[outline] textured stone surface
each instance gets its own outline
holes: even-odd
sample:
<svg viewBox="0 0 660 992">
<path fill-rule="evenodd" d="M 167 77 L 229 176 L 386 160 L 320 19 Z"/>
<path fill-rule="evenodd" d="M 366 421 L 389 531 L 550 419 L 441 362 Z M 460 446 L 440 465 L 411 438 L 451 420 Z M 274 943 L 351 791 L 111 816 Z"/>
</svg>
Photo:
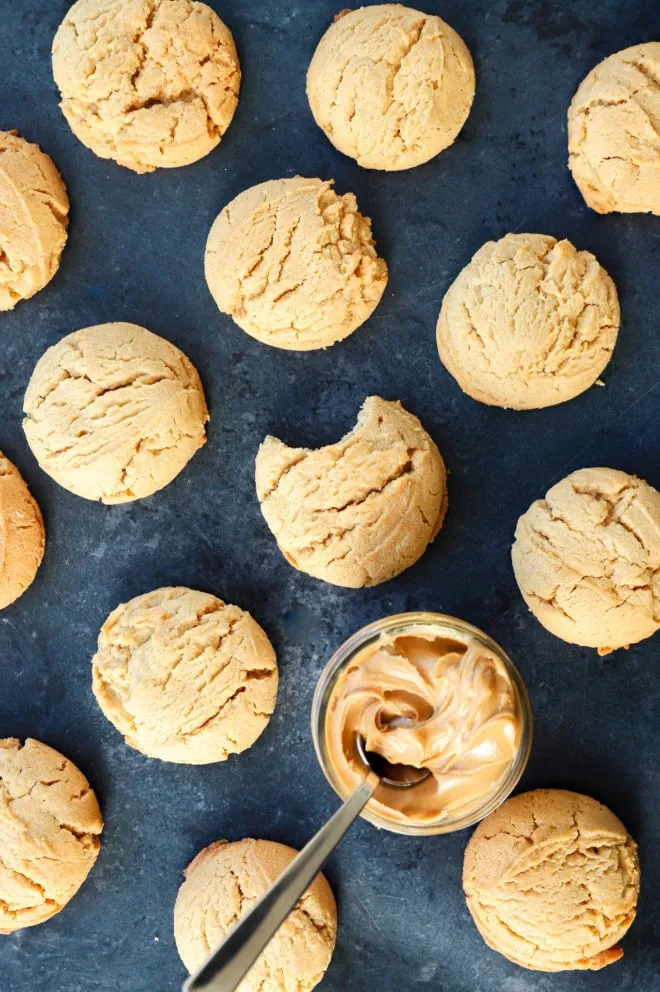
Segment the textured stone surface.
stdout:
<svg viewBox="0 0 660 992">
<path fill-rule="evenodd" d="M 358 626 L 397 610 L 424 607 L 455 613 L 483 627 L 511 653 L 528 684 L 536 719 L 536 744 L 521 788 L 564 787 L 595 796 L 619 815 L 640 845 L 642 888 L 638 918 L 624 941 L 625 959 L 598 975 L 528 974 L 485 948 L 470 919 L 459 884 L 467 833 L 420 840 L 383 834 L 360 822 L 328 865 L 340 920 L 337 951 L 320 989 L 335 992 L 610 992 L 613 988 L 660 992 L 660 853 L 657 843 L 660 735 L 657 717 L 658 637 L 605 659 L 552 638 L 530 615 L 516 588 L 508 554 L 517 517 L 557 480 L 587 464 L 619 467 L 660 486 L 657 274 L 660 257 L 658 218 L 596 214 L 586 208 L 566 166 L 566 109 L 586 72 L 612 50 L 660 36 L 657 0 L 558 0 L 453 0 L 425 5 L 457 28 L 476 58 L 477 94 L 469 120 L 454 145 L 429 164 L 406 173 L 370 173 L 335 151 L 313 122 L 305 96 L 305 71 L 318 40 L 342 3 L 226 0 L 212 3 L 235 36 L 245 74 L 240 105 L 220 148 L 193 166 L 140 177 L 94 156 L 74 138 L 58 110 L 48 51 L 68 1 L 0 2 L 3 95 L 1 128 L 14 128 L 49 150 L 67 182 L 72 205 L 69 242 L 58 275 L 39 295 L 0 319 L 0 449 L 17 465 L 44 511 L 50 542 L 36 581 L 17 603 L 0 614 L 0 724 L 3 736 L 36 736 L 72 758 L 97 791 L 106 823 L 99 862 L 74 901 L 48 924 L 0 940 L 2 992 L 175 992 L 186 975 L 174 948 L 171 913 L 184 868 L 201 847 L 221 837 L 263 836 L 299 847 L 337 804 L 313 757 L 308 714 L 315 682 L 331 651 Z M 100 624 L 119 602 L 168 583 L 206 590 L 250 610 L 272 639 L 280 664 L 280 700 L 269 726 L 251 750 L 220 765 L 197 768 L 159 764 L 127 748 L 99 711 L 91 692 L 91 661 Z M 199 369 L 211 411 L 208 443 L 165 491 L 134 504 L 106 508 L 68 494 L 38 470 L 21 434 L 21 402 L 32 368 L 46 347 L 76 328 L 111 320 L 132 320 L 175 342 Z M 371 392 L 400 401 L 421 420 L 448 462 L 450 508 L 442 532 L 418 564 L 388 584 L 367 591 L 331 588 L 288 566 L 263 521 L 253 487 L 254 454 L 266 433 L 311 446 L 331 443 L 353 426 L 356 409 Z M 438 362 L 434 332 L 442 295 L 480 245 L 511 230 L 541 230 L 594 252 L 617 284 L 623 312 L 619 342 L 600 388 L 558 407 L 523 414 L 488 408 L 466 398 Z M 218 311 L 203 281 L 204 241 L 222 205 L 248 185 L 299 172 L 336 178 L 338 189 L 354 191 L 391 271 L 389 286 L 373 318 L 331 352 L 289 353 L 260 346 Z"/>
</svg>

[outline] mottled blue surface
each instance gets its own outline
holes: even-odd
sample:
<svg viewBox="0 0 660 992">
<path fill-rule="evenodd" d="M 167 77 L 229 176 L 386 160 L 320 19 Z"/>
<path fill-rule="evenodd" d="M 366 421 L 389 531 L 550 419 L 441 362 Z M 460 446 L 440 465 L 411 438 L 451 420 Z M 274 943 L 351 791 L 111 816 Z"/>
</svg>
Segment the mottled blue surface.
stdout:
<svg viewBox="0 0 660 992">
<path fill-rule="evenodd" d="M 303 91 L 308 60 L 341 0 L 212 0 L 237 40 L 245 78 L 238 111 L 221 147 L 196 165 L 141 177 L 93 155 L 74 139 L 60 112 L 50 69 L 49 47 L 68 0 L 0 0 L 0 129 L 15 128 L 51 153 L 66 179 L 72 202 L 70 237 L 59 274 L 46 290 L 0 318 L 0 447 L 21 469 L 44 510 L 49 538 L 43 567 L 28 594 L 0 615 L 0 736 L 37 736 L 76 760 L 96 788 L 106 821 L 100 858 L 87 883 L 66 910 L 45 925 L 0 939 L 0 990 L 9 992 L 175 992 L 185 976 L 172 939 L 172 907 L 183 869 L 203 844 L 253 834 L 300 846 L 337 804 L 313 755 L 308 722 L 314 684 L 329 654 L 358 626 L 395 611 L 427 607 L 468 618 L 503 644 L 527 680 L 536 720 L 536 742 L 523 786 L 566 786 L 592 794 L 618 812 L 640 843 L 644 879 L 638 919 L 626 940 L 624 961 L 599 974 L 542 975 L 521 970 L 484 947 L 470 919 L 459 887 L 466 833 L 420 840 L 382 834 L 360 822 L 327 867 L 340 907 L 338 948 L 322 988 L 329 992 L 595 992 L 660 990 L 660 761 L 658 637 L 607 659 L 552 638 L 527 612 L 513 580 L 508 551 L 517 517 L 556 480 L 581 466 L 604 464 L 635 472 L 658 487 L 660 217 L 595 215 L 587 210 L 566 168 L 565 110 L 580 79 L 606 54 L 634 43 L 660 39 L 658 0 L 426 0 L 425 9 L 443 15 L 464 37 L 475 57 L 478 83 L 474 109 L 456 145 L 422 168 L 393 174 L 363 171 L 333 149 L 314 124 Z M 200 768 L 160 764 L 128 749 L 97 708 L 91 692 L 90 665 L 99 626 L 118 602 L 166 583 L 199 587 L 252 610 L 278 650 L 282 678 L 277 712 L 253 749 L 220 765 Z M 433 434 L 450 468 L 450 510 L 438 540 L 415 567 L 389 584 L 365 592 L 331 588 L 291 569 L 279 554 L 259 512 L 253 485 L 253 455 L 266 432 L 306 446 L 332 442 L 351 426 L 361 402 L 370 392 L 401 400 Z M 199 367 L 212 411 L 208 444 L 166 491 L 130 506 L 109 508 L 71 496 L 39 471 L 21 433 L 21 400 L 32 369 L 44 349 L 75 328 L 117 319 L 135 321 L 176 342 Z M 619 342 L 604 387 L 554 409 L 522 414 L 487 408 L 463 396 L 437 359 L 433 332 L 443 292 L 482 242 L 512 230 L 551 233 L 595 252 L 617 282 L 624 314 Z M 207 230 L 219 209 L 247 185 L 295 173 L 336 178 L 338 191 L 354 190 L 390 267 L 390 283 L 381 305 L 366 326 L 328 352 L 286 353 L 260 345 L 218 313 L 204 283 L 202 259 Z"/>
</svg>

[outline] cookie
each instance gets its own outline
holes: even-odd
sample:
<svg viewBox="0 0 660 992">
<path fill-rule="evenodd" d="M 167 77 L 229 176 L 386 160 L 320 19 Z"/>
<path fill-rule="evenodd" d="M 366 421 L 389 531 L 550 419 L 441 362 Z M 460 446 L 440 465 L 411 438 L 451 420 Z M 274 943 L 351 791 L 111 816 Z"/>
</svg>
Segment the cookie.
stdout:
<svg viewBox="0 0 660 992">
<path fill-rule="evenodd" d="M 0 310 L 10 310 L 21 300 L 31 297 L 48 284 L 58 270 L 61 256 L 67 237 L 69 201 L 65 185 L 52 159 L 35 144 L 28 142 L 15 131 L 0 131 Z"/>
<path fill-rule="evenodd" d="M 334 584 L 354 588 L 377 585 L 396 576 L 417 561 L 440 530 L 447 507 L 446 473 L 441 454 L 417 418 L 396 402 L 388 402 L 374 395 L 366 400 L 360 412 L 356 427 L 339 442 L 319 449 L 290 448 L 275 437 L 267 437 L 260 447 L 256 461 L 256 488 L 264 518 L 289 563 L 312 576 Z"/>
<path fill-rule="evenodd" d="M 85 777 L 74 764 L 49 746 L 29 738 L 23 745 L 16 739 L 0 739 L 0 933 L 6 934 L 44 922 L 64 908 L 85 881 L 98 856 L 103 823 L 96 797 Z"/>
<path fill-rule="evenodd" d="M 0 451 L 0 609 L 9 605 L 21 596 L 32 583 L 43 558 L 45 543 L 45 529 L 41 512 L 17 468 Z"/>
<path fill-rule="evenodd" d="M 624 953 L 618 945 L 635 918 L 640 878 L 637 847 L 620 820 L 603 805 L 589 797 L 562 790 L 542 789 L 515 796 L 507 801 L 478 826 L 466 848 L 462 881 L 470 912 L 486 944 L 520 966 L 539 971 L 598 970 L 620 959 Z"/>
<path fill-rule="evenodd" d="M 219 841 L 202 850 L 184 872 L 185 880 L 178 893 L 174 911 L 174 933 L 177 949 L 184 964 L 191 974 L 197 970 L 211 951 L 220 943 L 241 917 L 245 915 L 292 862 L 297 852 L 288 846 L 265 840 L 244 839 L 233 843 Z M 324 876 L 319 874 L 238 987 L 236 992 L 260 992 L 264 990 L 287 989 L 308 992 L 321 980 L 331 960 L 336 940 L 337 914 L 334 896 Z"/>
<path fill-rule="evenodd" d="M 514 575 L 526 604 L 546 629 L 567 642 L 597 648 L 601 655 L 652 636 L 660 627 L 660 493 L 644 481 L 621 471 L 605 468 L 590 468 L 576 471 L 550 489 L 543 500 L 537 500 L 518 521 L 512 553 Z"/>
<path fill-rule="evenodd" d="M 205 425 L 209 418 L 201 382 L 194 366 L 176 346 L 138 325 L 120 322 L 93 326 L 71 333 L 46 351 L 35 367 L 25 395 L 23 428 L 29 444 L 42 469 L 67 490 L 85 498 L 111 504 L 128 502 L 154 494 L 172 481 L 206 440 Z"/>
<path fill-rule="evenodd" d="M 218 762 L 251 746 L 266 727 L 275 705 L 278 681 L 277 657 L 267 636 L 250 614 L 207 593 L 180 587 L 162 588 L 137 597 L 113 611 L 101 629 L 97 651 L 92 662 L 94 694 L 105 716 L 124 737 L 126 743 L 147 755 L 167 761 L 195 764 Z"/>
<path fill-rule="evenodd" d="M 425 163 L 453 143 L 468 117 L 475 93 L 475 73 L 470 52 L 458 34 L 441 19 L 398 4 L 381 4 L 341 12 L 319 42 L 307 73 L 307 96 L 316 122 L 336 148 L 366 168 L 392 171 L 406 169 Z"/>
<path fill-rule="evenodd" d="M 359 214 L 354 194 L 337 195 L 332 188 L 332 181 L 297 177 L 261 183 L 242 192 L 221 211 L 211 229 L 206 246 L 205 269 L 207 283 L 220 311 L 230 314 L 239 327 L 258 340 L 276 347 L 300 351 L 327 347 L 347 337 L 371 315 L 381 298 L 387 282 L 387 264 L 377 256 L 369 219 Z"/>
<path fill-rule="evenodd" d="M 577 250 L 569 241 L 535 234 L 509 234 L 498 241 L 485 243 L 455 280 L 444 297 L 437 327 L 437 343 L 441 360 L 465 393 L 482 403 L 521 410 L 546 407 L 570 400 L 593 385 L 607 366 L 616 342 L 620 320 L 620 313 L 616 286 L 591 252 Z"/>
<path fill-rule="evenodd" d="M 138 173 L 150 172 L 159 167 L 180 167 L 201 159 L 217 146 L 233 118 L 238 99 L 241 69 L 231 33 L 210 6 L 193 0 L 78 0 L 67 13 L 55 36 L 52 50 L 54 79 L 61 92 L 61 109 L 75 136 L 99 157 L 112 160 Z"/>
<path fill-rule="evenodd" d="M 649 212 L 660 216 L 660 42 L 649 42 L 622 50 L 605 59 L 589 72 L 577 90 L 568 110 L 568 137 L 569 165 L 574 179 L 588 206 L 599 213 L 620 212 Z"/>
</svg>

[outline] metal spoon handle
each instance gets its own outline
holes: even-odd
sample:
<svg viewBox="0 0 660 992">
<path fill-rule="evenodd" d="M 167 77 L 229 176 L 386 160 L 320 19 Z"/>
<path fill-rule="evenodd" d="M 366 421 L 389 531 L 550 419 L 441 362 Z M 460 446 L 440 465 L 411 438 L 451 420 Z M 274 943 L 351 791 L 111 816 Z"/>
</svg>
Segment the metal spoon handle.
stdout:
<svg viewBox="0 0 660 992">
<path fill-rule="evenodd" d="M 371 771 L 359 787 L 307 844 L 271 888 L 236 926 L 196 973 L 185 982 L 182 992 L 233 992 L 317 875 L 326 861 L 373 794 L 379 783 L 379 777 Z"/>
</svg>

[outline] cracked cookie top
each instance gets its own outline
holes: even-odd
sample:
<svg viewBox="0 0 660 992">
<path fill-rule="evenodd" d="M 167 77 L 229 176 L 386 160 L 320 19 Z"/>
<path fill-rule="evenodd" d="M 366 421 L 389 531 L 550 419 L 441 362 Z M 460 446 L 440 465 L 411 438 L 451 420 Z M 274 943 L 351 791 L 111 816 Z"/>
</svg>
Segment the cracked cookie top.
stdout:
<svg viewBox="0 0 660 992">
<path fill-rule="evenodd" d="M 130 745 L 148 756 L 179 763 L 202 764 L 220 761 L 251 746 L 266 727 L 275 706 L 278 682 L 276 655 L 265 632 L 248 613 L 209 594 L 181 587 L 161 589 L 139 596 L 114 610 L 102 627 L 92 665 L 94 694 L 103 712 Z"/>
<path fill-rule="evenodd" d="M 44 287 L 54 276 L 59 266 L 61 254 L 67 239 L 69 201 L 65 185 L 52 159 L 35 144 L 30 143 L 13 131 L 0 131 L 0 310 L 10 310 L 21 300 L 31 297 Z"/>
<path fill-rule="evenodd" d="M 587 205 L 599 213 L 617 212 L 650 212 L 660 216 L 660 42 L 649 42 L 622 50 L 605 59 L 587 74 L 575 94 L 568 110 L 568 135 L 569 167 Z"/>
<path fill-rule="evenodd" d="M 174 911 L 174 936 L 181 959 L 188 970 L 193 973 L 215 947 L 266 892 L 293 860 L 298 852 L 285 845 L 265 840 L 244 839 L 230 843 L 219 841 L 202 850 L 186 869 L 184 882 L 179 890 Z M 337 911 L 333 893 L 324 876 L 319 874 L 238 987 L 236 992 L 269 992 L 280 989 L 308 992 L 320 982 L 330 962 L 336 941 Z"/>
<path fill-rule="evenodd" d="M 594 384 L 610 360 L 616 341 L 620 322 L 618 296 L 614 282 L 591 253 L 577 250 L 569 241 L 538 234 L 508 234 L 500 240 L 484 243 L 453 283 L 444 297 L 437 327 L 437 342 L 441 361 L 466 393 L 482 403 L 521 410 L 548 407 L 573 398 Z"/>
<path fill-rule="evenodd" d="M 624 472 L 606 468 L 590 468 L 576 471 L 550 489 L 544 499 L 536 501 L 518 521 L 512 553 L 513 567 L 518 586 L 530 610 L 550 632 L 568 642 L 598 648 L 600 655 L 637 642 L 660 630 L 660 493 L 647 483 Z"/>
<path fill-rule="evenodd" d="M 399 402 L 388 402 L 376 396 L 367 398 L 359 414 L 356 427 L 339 442 L 316 450 L 289 447 L 270 435 L 261 445 L 256 460 L 256 487 L 263 514 L 286 559 L 297 568 L 317 578 L 345 587 L 373 586 L 391 579 L 416 562 L 440 530 L 447 507 L 446 470 L 438 449 L 418 419 L 403 408 Z"/>
<path fill-rule="evenodd" d="M 33 739 L 27 739 L 23 746 L 19 740 L 7 738 L 0 741 L 0 909 L 0 933 L 8 933 L 43 922 L 59 912 L 72 898 L 85 880 L 96 860 L 100 847 L 99 836 L 104 826 L 96 798 L 85 777 L 72 762 L 50 747 Z"/>
<path fill-rule="evenodd" d="M 25 394 L 23 427 L 29 444 L 42 469 L 67 490 L 85 498 L 110 503 L 127 502 L 153 494 L 175 478 L 206 440 L 205 429 L 208 413 L 198 372 L 184 354 L 173 344 L 137 325 L 118 321 L 77 330 L 48 349 L 36 365 Z"/>
<path fill-rule="evenodd" d="M 4 608 L 21 596 L 33 581 L 43 557 L 45 544 L 45 530 L 42 516 L 39 508 L 17 468 L 0 451 L 0 609 Z"/>
<path fill-rule="evenodd" d="M 597 970 L 620 959 L 624 952 L 617 945 L 635 919 L 640 877 L 636 845 L 619 819 L 604 805 L 586 796 L 563 790 L 537 790 L 512 797 L 478 826 L 466 848 L 462 881 L 468 907 L 486 944 L 520 966 L 542 971 Z"/>
<path fill-rule="evenodd" d="M 353 158 L 363 167 L 391 171 L 410 168 L 424 163 L 452 144 L 467 119 L 475 94 L 475 75 L 470 53 L 459 35 L 441 19 L 398 4 L 383 4 L 341 12 L 319 42 L 307 73 L 307 94 L 314 119 L 338 150 Z"/>
<path fill-rule="evenodd" d="M 230 31 L 210 7 L 195 0 L 78 0 L 67 13 L 53 41 L 53 73 L 62 97 L 60 105 L 66 119 L 78 139 L 100 157 L 110 159 L 140 174 L 161 167 L 180 167 L 199 160 L 218 145 L 232 119 L 238 100 L 240 69 L 235 45 Z"/>
<path fill-rule="evenodd" d="M 359 214 L 354 194 L 337 195 L 332 188 L 332 181 L 297 177 L 266 182 L 243 191 L 220 212 L 211 229 L 206 248 L 205 269 L 208 286 L 220 310 L 231 315 L 235 322 L 250 335 L 268 345 L 293 350 L 323 349 L 348 336 L 371 315 L 381 298 L 387 282 L 387 264 L 377 256 L 369 219 Z"/>
</svg>

